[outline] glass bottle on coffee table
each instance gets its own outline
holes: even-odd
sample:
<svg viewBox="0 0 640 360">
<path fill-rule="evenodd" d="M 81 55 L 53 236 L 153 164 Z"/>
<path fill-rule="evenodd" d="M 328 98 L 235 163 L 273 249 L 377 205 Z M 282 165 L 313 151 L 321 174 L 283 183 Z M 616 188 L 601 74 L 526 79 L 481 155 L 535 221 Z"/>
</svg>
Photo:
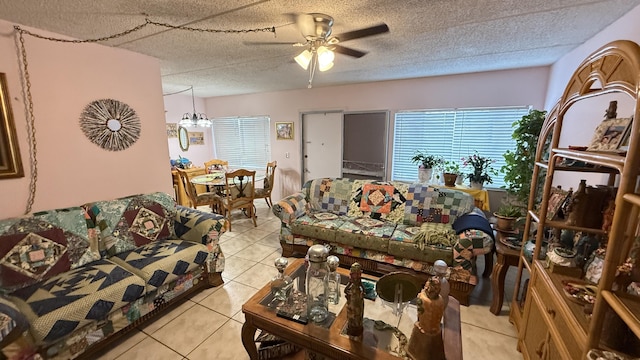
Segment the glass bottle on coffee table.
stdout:
<svg viewBox="0 0 640 360">
<path fill-rule="evenodd" d="M 271 281 L 271 293 L 274 299 L 270 302 L 269 306 L 278 306 L 285 302 L 290 296 L 293 288 L 293 281 L 291 277 L 284 274 L 284 270 L 285 270 L 288 264 L 287 258 L 282 257 L 278 257 L 274 262 L 275 267 L 278 269 L 278 273 Z"/>
<path fill-rule="evenodd" d="M 327 263 L 328 249 L 322 245 L 317 244 L 310 247 L 307 252 L 309 263 L 306 275 L 307 313 L 308 319 L 315 323 L 322 323 L 327 318 L 329 313 L 328 308 L 328 283 L 329 269 Z"/>
</svg>

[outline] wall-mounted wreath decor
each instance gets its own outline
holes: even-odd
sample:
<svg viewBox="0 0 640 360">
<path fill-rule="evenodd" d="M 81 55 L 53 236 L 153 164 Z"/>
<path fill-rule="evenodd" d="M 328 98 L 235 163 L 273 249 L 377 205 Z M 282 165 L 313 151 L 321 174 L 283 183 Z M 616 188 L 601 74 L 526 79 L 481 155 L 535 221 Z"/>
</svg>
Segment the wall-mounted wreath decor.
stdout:
<svg viewBox="0 0 640 360">
<path fill-rule="evenodd" d="M 113 99 L 101 99 L 92 102 L 85 107 L 80 117 L 80 125 L 83 132 L 91 142 L 107 150 L 114 151 L 120 151 L 126 149 L 136 142 L 140 135 L 141 127 L 141 123 L 136 113 L 131 107 L 124 103 Z"/>
</svg>

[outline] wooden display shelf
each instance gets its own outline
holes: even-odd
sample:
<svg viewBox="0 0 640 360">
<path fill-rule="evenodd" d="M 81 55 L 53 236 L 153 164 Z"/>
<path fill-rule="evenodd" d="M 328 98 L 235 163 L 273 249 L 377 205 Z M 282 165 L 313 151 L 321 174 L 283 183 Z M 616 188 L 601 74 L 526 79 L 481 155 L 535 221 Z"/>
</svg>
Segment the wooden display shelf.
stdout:
<svg viewBox="0 0 640 360">
<path fill-rule="evenodd" d="M 623 195 L 623 199 L 637 206 L 640 206 L 640 195 L 628 193 Z"/>
<path fill-rule="evenodd" d="M 640 338 L 640 298 L 629 294 L 612 292 L 607 290 L 602 290 L 602 296 L 612 308 L 634 333 L 634 334 Z"/>
<path fill-rule="evenodd" d="M 574 166 L 566 166 L 558 165 L 553 169 L 556 171 L 581 172 L 589 173 L 593 173 L 614 174 L 619 172 L 616 169 L 607 167 L 596 167 Z M 546 170 L 549 166 L 548 162 L 543 162 L 537 161 L 536 165 Z"/>
<path fill-rule="evenodd" d="M 593 234 L 604 235 L 606 232 L 599 228 L 593 228 L 577 226 L 567 224 L 566 221 L 555 220 L 549 221 L 551 220 L 545 220 L 545 226 L 550 227 L 569 230 L 576 231 L 585 232 Z M 533 222 L 539 223 L 540 219 L 536 212 L 533 210 L 528 210 Z M 637 200 L 640 201 L 640 196 Z"/>
<path fill-rule="evenodd" d="M 536 260 L 538 268 L 545 270 L 541 274 L 541 276 L 545 276 L 549 278 L 553 284 L 556 294 L 554 294 L 555 298 L 563 299 L 563 302 L 566 306 L 566 310 L 569 310 L 575 320 L 575 323 L 579 324 L 583 332 L 586 334 L 589 327 L 589 321 L 586 314 L 584 312 L 584 305 L 582 305 L 577 302 L 571 300 L 564 294 L 562 280 L 575 281 L 577 278 L 558 274 L 550 273 L 542 261 Z"/>
<path fill-rule="evenodd" d="M 613 153 L 608 153 L 572 150 L 567 148 L 553 148 L 552 152 L 563 157 L 586 162 L 594 165 L 598 165 L 615 169 L 616 169 L 621 173 L 624 166 L 625 160 L 625 156 Z"/>
</svg>

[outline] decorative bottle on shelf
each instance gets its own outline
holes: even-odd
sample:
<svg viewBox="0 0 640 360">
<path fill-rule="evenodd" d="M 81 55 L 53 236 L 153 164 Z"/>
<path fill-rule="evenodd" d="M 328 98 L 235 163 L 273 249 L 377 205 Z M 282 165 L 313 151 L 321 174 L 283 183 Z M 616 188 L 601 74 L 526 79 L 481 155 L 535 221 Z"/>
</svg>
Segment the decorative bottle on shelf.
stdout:
<svg viewBox="0 0 640 360">
<path fill-rule="evenodd" d="M 582 220 L 584 213 L 587 209 L 586 188 L 586 179 L 581 179 L 577 190 L 572 194 L 570 205 L 568 206 L 569 212 L 566 223 L 569 225 L 582 226 Z"/>
<path fill-rule="evenodd" d="M 314 245 L 309 248 L 307 253 L 309 261 L 309 265 L 307 269 L 306 278 L 307 310 L 308 319 L 315 323 L 321 323 L 328 317 L 328 284 L 329 270 L 327 262 L 328 249 L 322 245 Z"/>
<path fill-rule="evenodd" d="M 345 295 L 347 302 L 347 327 L 346 332 L 348 336 L 356 338 L 361 338 L 363 334 L 364 302 L 364 289 L 362 285 L 361 278 L 362 271 L 359 263 L 353 263 L 350 269 L 350 280 L 345 289 Z"/>
<path fill-rule="evenodd" d="M 283 257 L 279 257 L 273 262 L 279 273 L 272 279 L 270 284 L 271 288 L 271 293 L 273 296 L 273 300 L 271 304 L 278 305 L 287 300 L 290 295 L 293 288 L 293 281 L 291 277 L 284 274 L 284 270 L 285 270 L 288 264 L 287 258 Z"/>
<path fill-rule="evenodd" d="M 327 257 L 327 263 L 329 268 L 328 285 L 328 298 L 329 302 L 335 305 L 339 304 L 340 294 L 340 282 L 341 278 L 339 273 L 336 271 L 339 265 L 339 257 L 332 255 Z"/>
<path fill-rule="evenodd" d="M 437 260 L 434 264 L 434 269 L 437 276 L 440 282 L 440 294 L 444 302 L 444 307 L 446 308 L 448 304 L 450 289 L 450 285 L 446 277 L 448 270 L 448 266 L 445 261 L 441 260 Z"/>
</svg>

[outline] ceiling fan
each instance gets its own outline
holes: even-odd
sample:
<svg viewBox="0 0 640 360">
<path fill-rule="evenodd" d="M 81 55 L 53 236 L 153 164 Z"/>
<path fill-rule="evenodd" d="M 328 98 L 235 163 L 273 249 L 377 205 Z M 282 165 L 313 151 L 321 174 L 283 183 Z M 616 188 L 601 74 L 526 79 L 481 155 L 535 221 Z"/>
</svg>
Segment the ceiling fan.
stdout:
<svg viewBox="0 0 640 360">
<path fill-rule="evenodd" d="M 384 23 L 366 28 L 350 31 L 335 35 L 332 35 L 333 18 L 329 15 L 318 13 L 296 14 L 295 23 L 306 41 L 304 42 L 244 42 L 248 45 L 290 45 L 298 47 L 306 47 L 305 50 L 294 58 L 298 64 L 306 70 L 309 70 L 309 82 L 308 87 L 312 88 L 312 82 L 315 70 L 326 71 L 333 67 L 333 61 L 336 53 L 358 58 L 368 54 L 366 52 L 343 46 L 338 44 L 347 41 L 362 38 L 389 32 L 389 27 Z"/>
</svg>

